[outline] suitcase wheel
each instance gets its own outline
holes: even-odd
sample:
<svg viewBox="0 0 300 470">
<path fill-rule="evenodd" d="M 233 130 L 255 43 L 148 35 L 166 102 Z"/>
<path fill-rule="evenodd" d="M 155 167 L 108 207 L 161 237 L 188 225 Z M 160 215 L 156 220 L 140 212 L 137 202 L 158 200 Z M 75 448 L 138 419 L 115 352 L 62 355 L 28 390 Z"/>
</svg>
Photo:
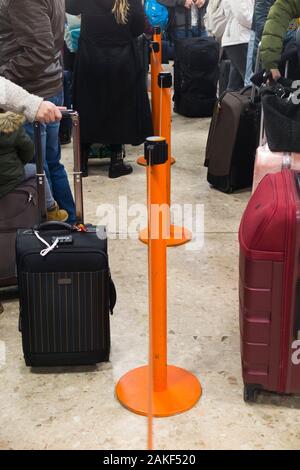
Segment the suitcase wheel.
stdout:
<svg viewBox="0 0 300 470">
<path fill-rule="evenodd" d="M 257 402 L 258 394 L 258 389 L 256 385 L 245 385 L 244 388 L 244 401 L 247 403 L 255 403 Z"/>
</svg>

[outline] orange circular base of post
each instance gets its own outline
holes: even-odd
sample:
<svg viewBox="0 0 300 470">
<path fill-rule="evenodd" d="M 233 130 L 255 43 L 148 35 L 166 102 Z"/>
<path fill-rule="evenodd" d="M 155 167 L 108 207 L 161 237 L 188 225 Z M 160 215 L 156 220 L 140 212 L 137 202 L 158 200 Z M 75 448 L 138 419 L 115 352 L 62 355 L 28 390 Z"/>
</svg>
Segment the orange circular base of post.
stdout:
<svg viewBox="0 0 300 470">
<path fill-rule="evenodd" d="M 193 374 L 183 369 L 173 366 L 167 366 L 167 390 L 160 392 L 153 392 L 153 398 L 152 413 L 154 417 L 166 417 L 176 415 L 187 411 L 194 407 L 202 396 L 202 389 L 199 381 Z M 134 413 L 145 416 L 149 414 L 149 369 L 147 365 L 133 370 L 128 373 L 121 378 L 116 387 L 116 394 L 118 399 L 123 406 Z"/>
<path fill-rule="evenodd" d="M 192 234 L 190 231 L 183 227 L 179 227 L 177 226 L 171 225 L 170 232 L 170 237 L 167 241 L 167 246 L 170 247 L 183 245 L 191 241 L 192 239 Z M 139 240 L 145 244 L 148 244 L 148 228 L 146 228 L 141 231 L 140 232 L 139 236 Z"/>
<path fill-rule="evenodd" d="M 145 156 L 142 156 L 138 158 L 136 162 L 138 164 L 141 166 L 147 166 L 147 163 L 144 157 Z M 175 164 L 176 163 L 176 159 L 173 157 L 171 157 L 171 165 Z"/>
</svg>

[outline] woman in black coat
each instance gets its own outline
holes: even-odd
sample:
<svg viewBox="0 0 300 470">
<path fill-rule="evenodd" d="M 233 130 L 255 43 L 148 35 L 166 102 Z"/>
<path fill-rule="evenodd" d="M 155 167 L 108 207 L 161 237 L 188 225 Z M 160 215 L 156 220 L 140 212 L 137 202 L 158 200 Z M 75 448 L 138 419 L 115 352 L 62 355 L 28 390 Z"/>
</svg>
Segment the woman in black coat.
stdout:
<svg viewBox="0 0 300 470">
<path fill-rule="evenodd" d="M 81 119 L 81 138 L 83 150 L 85 153 L 91 143 L 111 144 L 112 158 L 109 175 L 113 178 L 132 172 L 132 166 L 123 164 L 123 144 L 140 145 L 153 132 L 149 100 L 147 93 L 142 61 L 136 38 L 144 32 L 145 24 L 144 12 L 141 0 L 66 0 L 66 12 L 75 15 L 81 14 L 82 21 L 80 41 L 74 76 L 74 108 L 79 112 Z"/>
</svg>

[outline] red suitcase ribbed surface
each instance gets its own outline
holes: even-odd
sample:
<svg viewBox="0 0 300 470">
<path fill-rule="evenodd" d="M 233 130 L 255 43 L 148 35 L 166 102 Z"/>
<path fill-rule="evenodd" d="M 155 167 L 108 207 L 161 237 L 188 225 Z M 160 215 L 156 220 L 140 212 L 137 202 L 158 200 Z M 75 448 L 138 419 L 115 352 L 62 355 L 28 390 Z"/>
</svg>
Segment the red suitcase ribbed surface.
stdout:
<svg viewBox="0 0 300 470">
<path fill-rule="evenodd" d="M 242 220 L 239 233 L 240 249 L 240 312 L 241 352 L 244 384 L 253 385 L 266 390 L 283 393 L 300 393 L 300 365 L 293 364 L 292 359 L 298 329 L 300 312 L 297 311 L 297 284 L 299 279 L 300 213 L 299 188 L 300 174 L 286 169 L 279 173 L 265 176 L 249 202 Z"/>
</svg>

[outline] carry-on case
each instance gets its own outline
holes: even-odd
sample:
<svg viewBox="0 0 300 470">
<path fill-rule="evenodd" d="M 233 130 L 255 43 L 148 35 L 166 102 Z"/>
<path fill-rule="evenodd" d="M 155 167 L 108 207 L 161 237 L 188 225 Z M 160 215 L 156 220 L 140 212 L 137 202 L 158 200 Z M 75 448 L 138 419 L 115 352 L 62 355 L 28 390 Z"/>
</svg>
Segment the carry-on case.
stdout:
<svg viewBox="0 0 300 470">
<path fill-rule="evenodd" d="M 300 392 L 300 273 L 299 267 L 300 239 L 300 173 L 292 170 L 284 170 L 278 173 L 266 175 L 257 188 L 246 209 L 239 229 L 240 255 L 240 316 L 241 350 L 243 377 L 245 386 L 244 395 L 246 401 L 255 401 L 259 390 L 289 394 Z"/>
<path fill-rule="evenodd" d="M 218 43 L 212 38 L 185 38 L 175 40 L 174 82 L 174 111 L 177 113 L 187 117 L 211 117 L 213 113 L 214 108 L 217 98 L 217 86 L 219 75 L 219 54 L 220 48 Z"/>
<path fill-rule="evenodd" d="M 259 140 L 260 103 L 256 101 L 251 88 L 247 88 L 237 92 L 226 92 L 221 96 L 216 105 L 209 132 L 206 150 L 205 165 L 208 169 L 207 176 L 208 183 L 214 188 L 226 193 L 231 193 L 236 190 L 247 188 L 252 185 L 255 156 Z"/>
<path fill-rule="evenodd" d="M 74 155 L 75 159 L 74 172 L 74 179 L 77 221 L 81 225 L 71 226 L 65 223 L 55 222 L 43 222 L 35 228 L 18 231 L 16 246 L 17 267 L 20 298 L 20 324 L 25 362 L 27 366 L 60 366 L 93 364 L 109 360 L 110 346 L 110 325 L 109 312 L 113 310 L 116 299 L 116 294 L 110 273 L 107 251 L 107 241 L 105 227 L 83 226 L 83 207 L 82 178 L 80 168 L 80 147 L 79 118 L 77 113 L 70 112 L 73 123 Z M 35 137 L 37 161 L 38 198 L 42 220 L 44 220 L 46 211 L 44 186 L 45 176 L 43 166 L 39 124 L 35 122 Z"/>
<path fill-rule="evenodd" d="M 37 202 L 37 188 L 35 179 L 31 178 L 23 182 L 16 188 L 4 197 L 0 199 L 0 287 L 4 288 L 17 286 L 16 256 L 15 249 L 17 230 L 21 228 L 30 228 L 39 222 L 39 212 Z"/>
<path fill-rule="evenodd" d="M 254 85 L 235 92 L 228 91 L 221 95 L 216 105 L 210 127 L 206 149 L 205 161 L 204 165 L 208 168 L 207 177 L 208 183 L 216 189 L 226 193 L 231 193 L 236 190 L 252 187 L 254 164 L 256 151 L 259 143 L 260 119 L 260 109 L 261 105 L 259 97 L 256 96 L 256 87 Z M 256 65 L 256 71 L 259 67 L 259 58 Z"/>
</svg>

